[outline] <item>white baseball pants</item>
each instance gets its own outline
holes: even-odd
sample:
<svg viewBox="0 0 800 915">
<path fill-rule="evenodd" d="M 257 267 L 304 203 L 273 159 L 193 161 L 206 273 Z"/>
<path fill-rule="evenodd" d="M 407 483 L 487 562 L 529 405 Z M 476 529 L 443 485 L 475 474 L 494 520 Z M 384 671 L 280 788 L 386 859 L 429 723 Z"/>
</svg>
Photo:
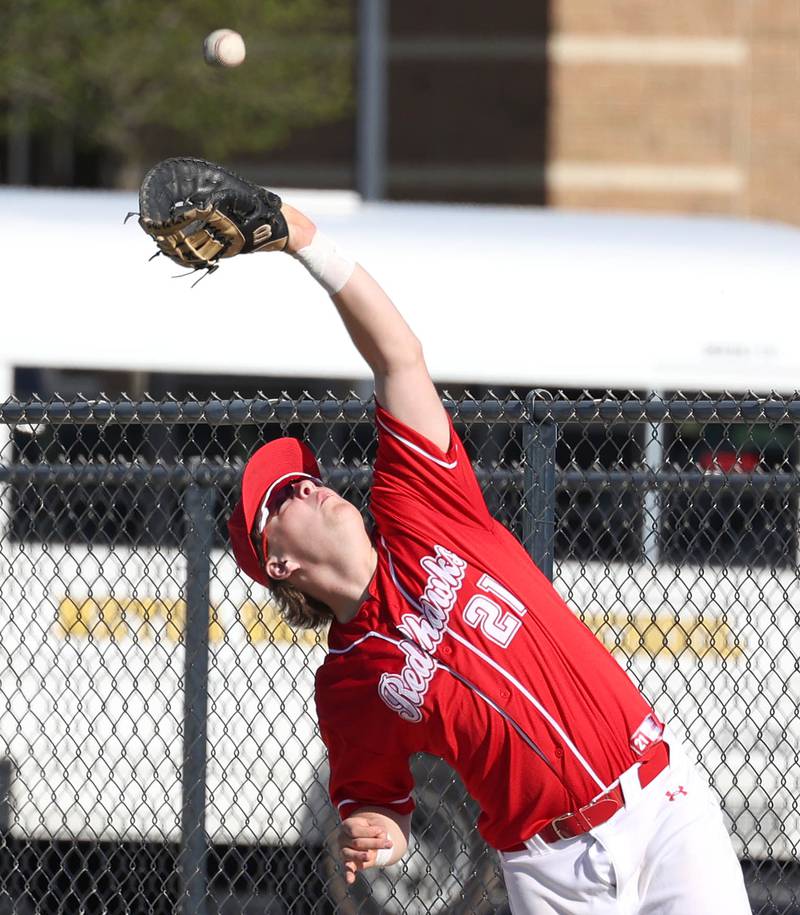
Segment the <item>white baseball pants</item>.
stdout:
<svg viewBox="0 0 800 915">
<path fill-rule="evenodd" d="M 619 779 L 626 804 L 609 821 L 581 836 L 548 844 L 535 837 L 526 842 L 526 850 L 500 854 L 512 915 L 709 915 L 718 911 L 730 915 L 751 914 L 740 867 L 724 825 L 721 811 L 716 797 L 675 739 L 665 735 L 670 746 L 670 765 L 642 790 L 634 767 Z"/>
</svg>

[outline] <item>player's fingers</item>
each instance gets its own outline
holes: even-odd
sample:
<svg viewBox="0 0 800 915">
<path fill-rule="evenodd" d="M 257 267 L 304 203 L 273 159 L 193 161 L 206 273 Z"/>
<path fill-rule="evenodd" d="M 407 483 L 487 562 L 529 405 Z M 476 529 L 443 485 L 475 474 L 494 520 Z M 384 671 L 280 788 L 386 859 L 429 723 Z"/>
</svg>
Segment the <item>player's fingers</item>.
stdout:
<svg viewBox="0 0 800 915">
<path fill-rule="evenodd" d="M 354 836 L 346 831 L 340 831 L 337 837 L 337 841 L 340 847 L 349 846 L 367 848 L 379 848 L 384 846 L 388 841 L 388 837 L 385 832 L 380 835 L 372 836 Z"/>
<path fill-rule="evenodd" d="M 355 849 L 348 847 L 344 847 L 341 851 L 341 856 L 345 862 L 351 862 L 358 865 L 368 866 L 369 862 L 374 859 L 374 852 Z"/>
<path fill-rule="evenodd" d="M 345 877 L 346 883 L 351 884 L 355 883 L 356 875 L 356 870 L 354 866 L 345 863 Z"/>
<path fill-rule="evenodd" d="M 352 838 L 377 838 L 381 836 L 386 836 L 386 831 L 384 827 L 371 825 L 363 821 L 345 821 L 341 827 L 342 832 Z"/>
<path fill-rule="evenodd" d="M 346 846 L 352 848 L 360 850 L 376 850 L 382 848 L 391 847 L 391 843 L 388 840 L 385 834 L 383 836 L 374 838 L 358 838 L 350 839 L 342 843 L 342 847 Z"/>
</svg>

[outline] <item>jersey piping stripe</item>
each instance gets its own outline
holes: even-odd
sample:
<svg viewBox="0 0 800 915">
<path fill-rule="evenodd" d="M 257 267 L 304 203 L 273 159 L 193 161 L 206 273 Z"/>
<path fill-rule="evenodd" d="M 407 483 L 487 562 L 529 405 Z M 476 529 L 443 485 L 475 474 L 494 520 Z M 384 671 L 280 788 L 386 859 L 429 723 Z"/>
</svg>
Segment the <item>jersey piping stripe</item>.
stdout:
<svg viewBox="0 0 800 915">
<path fill-rule="evenodd" d="M 378 417 L 377 422 L 385 431 L 410 449 L 438 465 L 446 469 L 452 469 L 456 467 L 458 463 L 457 459 L 452 462 L 446 462 L 430 454 L 412 442 L 392 430 Z"/>
<path fill-rule="evenodd" d="M 371 631 L 366 634 L 349 645 L 345 648 L 339 649 L 328 648 L 328 653 L 333 654 L 343 654 L 349 652 L 367 639 L 372 637 L 381 639 L 392 644 L 396 647 L 399 647 L 401 641 L 382 634 L 375 631 Z"/>
<path fill-rule="evenodd" d="M 399 800 L 391 801 L 383 801 L 378 804 L 373 805 L 375 806 L 387 806 L 403 804 L 412 799 L 412 795 L 409 795 Z M 338 811 L 343 806 L 347 804 L 359 804 L 362 806 L 374 806 L 371 804 L 353 799 L 344 799 L 336 805 Z"/>
<path fill-rule="evenodd" d="M 517 679 L 470 642 L 448 628 L 450 635 L 496 670 L 512 684 L 540 713 L 564 742 L 587 773 L 603 792 L 609 790 L 566 733 L 541 704 Z"/>
<path fill-rule="evenodd" d="M 445 630 L 455 639 L 483 660 L 509 681 L 524 697 L 541 714 L 570 750 L 584 770 L 603 792 L 608 789 L 562 728 L 535 697 L 511 674 L 490 658 L 479 649 L 447 626 Z M 392 557 L 384 539 L 381 537 L 381 543 L 386 551 L 390 575 L 394 584 L 403 597 L 421 616 L 425 617 L 424 611 L 416 601 L 401 585 L 395 571 Z"/>
<path fill-rule="evenodd" d="M 461 674 L 443 662 L 437 662 L 437 666 L 449 673 L 482 699 L 503 718 L 507 721 L 520 737 L 547 766 L 555 772 L 554 767 L 546 755 L 513 718 L 478 687 Z"/>
</svg>

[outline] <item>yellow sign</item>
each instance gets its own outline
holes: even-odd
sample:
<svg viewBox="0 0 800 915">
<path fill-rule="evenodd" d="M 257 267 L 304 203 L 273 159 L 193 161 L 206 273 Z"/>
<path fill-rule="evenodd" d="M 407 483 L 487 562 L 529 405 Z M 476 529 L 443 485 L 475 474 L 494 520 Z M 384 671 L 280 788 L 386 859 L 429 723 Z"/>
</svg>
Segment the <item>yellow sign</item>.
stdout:
<svg viewBox="0 0 800 915">
<path fill-rule="evenodd" d="M 629 658 L 644 656 L 654 659 L 674 661 L 679 658 L 736 661 L 744 658 L 745 643 L 730 627 L 726 619 L 711 615 L 653 613 L 649 611 L 630 614 L 626 611 L 592 612 L 580 615 L 584 622 L 611 652 Z"/>
<path fill-rule="evenodd" d="M 627 658 L 642 657 L 671 661 L 682 658 L 735 661 L 744 658 L 745 643 L 730 627 L 726 620 L 716 616 L 642 612 L 633 614 L 619 610 L 610 612 L 589 612 L 582 615 L 583 621 L 611 652 Z M 79 601 L 66 597 L 59 603 L 56 624 L 56 633 L 63 638 L 120 641 L 131 637 L 138 640 L 180 642 L 185 628 L 186 606 L 183 600 L 170 601 L 157 598 L 133 598 L 92 597 Z M 325 643 L 325 634 L 307 630 L 294 630 L 283 621 L 273 603 L 260 604 L 248 599 L 238 610 L 234 626 L 243 626 L 245 640 L 251 644 L 297 644 L 309 647 Z M 214 644 L 225 640 L 226 632 L 218 607 L 209 606 L 209 643 Z"/>
<path fill-rule="evenodd" d="M 60 637 L 72 639 L 91 639 L 118 642 L 130 638 L 138 640 L 181 642 L 185 628 L 186 605 L 184 600 L 169 601 L 158 598 L 135 598 L 91 597 L 79 601 L 68 597 L 61 600 L 58 606 L 55 630 Z M 253 644 L 276 643 L 290 643 L 311 646 L 324 643 L 324 636 L 309 630 L 293 631 L 282 619 L 272 603 L 260 605 L 249 599 L 239 610 L 235 624 L 243 627 L 246 640 Z M 217 607 L 209 606 L 209 643 L 220 643 L 227 636 Z"/>
</svg>

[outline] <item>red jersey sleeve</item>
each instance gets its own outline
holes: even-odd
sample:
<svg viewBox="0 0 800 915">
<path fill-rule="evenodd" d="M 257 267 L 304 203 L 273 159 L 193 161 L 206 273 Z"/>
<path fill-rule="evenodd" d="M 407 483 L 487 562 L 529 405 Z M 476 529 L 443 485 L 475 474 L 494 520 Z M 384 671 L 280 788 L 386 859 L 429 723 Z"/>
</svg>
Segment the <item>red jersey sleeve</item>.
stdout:
<svg viewBox="0 0 800 915">
<path fill-rule="evenodd" d="M 342 820 L 366 805 L 385 807 L 400 814 L 410 813 L 415 807 L 412 795 L 414 784 L 409 762 L 411 754 L 418 750 L 405 739 L 407 727 L 385 718 L 392 713 L 383 705 L 375 692 L 375 702 L 365 701 L 365 690 L 350 691 L 351 678 L 345 676 L 341 689 L 328 683 L 320 689 L 320 679 L 327 680 L 326 671 L 320 670 L 317 679 L 316 702 L 320 732 L 327 749 L 330 769 L 329 794 Z"/>
<path fill-rule="evenodd" d="M 370 510 L 380 529 L 387 530 L 398 524 L 406 524 L 417 513 L 433 514 L 444 520 L 490 528 L 492 522 L 468 455 L 449 417 L 450 443 L 448 450 L 444 452 L 426 438 L 385 410 L 380 404 L 376 404 L 375 418 L 378 441 L 371 495 Z"/>
</svg>

